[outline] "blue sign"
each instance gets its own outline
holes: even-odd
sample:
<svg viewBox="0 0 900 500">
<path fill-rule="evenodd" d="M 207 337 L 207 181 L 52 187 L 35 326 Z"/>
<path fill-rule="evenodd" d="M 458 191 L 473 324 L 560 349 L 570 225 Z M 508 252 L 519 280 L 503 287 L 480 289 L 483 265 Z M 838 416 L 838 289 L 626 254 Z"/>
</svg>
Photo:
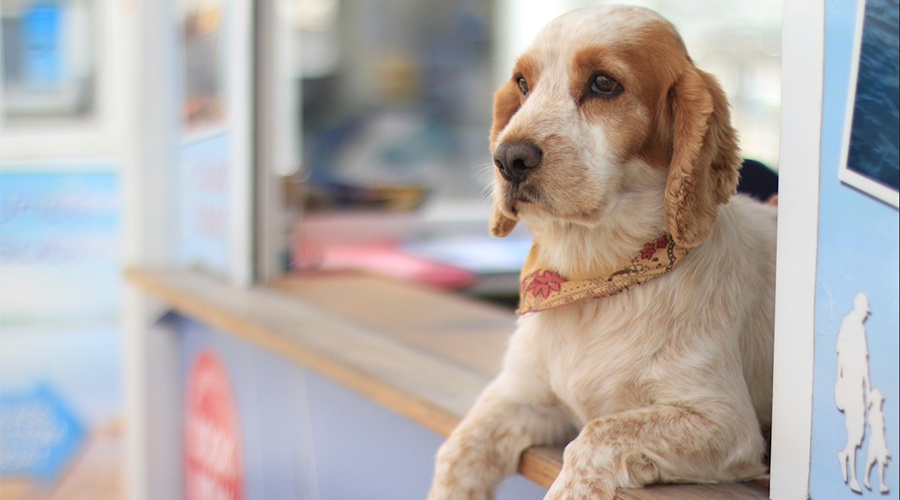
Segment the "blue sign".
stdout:
<svg viewBox="0 0 900 500">
<path fill-rule="evenodd" d="M 54 2 L 44 1 L 34 5 L 22 15 L 22 44 L 24 48 L 24 66 L 27 85 L 33 89 L 55 89 L 61 85 L 63 76 L 62 31 L 63 21 L 63 14 L 61 6 Z"/>
<path fill-rule="evenodd" d="M 109 323 L 119 317 L 121 302 L 120 240 L 121 236 L 121 193 L 119 175 L 108 165 L 85 164 L 82 168 L 94 171 L 53 172 L 54 164 L 9 164 L 12 172 L 3 172 L 5 165 L 0 162 L 0 274 L 6 286 L 0 286 L 0 327 L 57 323 L 71 325 Z"/>
<path fill-rule="evenodd" d="M 181 147 L 178 175 L 181 188 L 180 199 L 181 204 L 179 261 L 183 267 L 198 267 L 210 272 L 224 276 L 228 275 L 231 261 L 232 219 L 232 189 L 231 170 L 229 157 L 231 144 L 229 134 L 223 133 Z"/>
<path fill-rule="evenodd" d="M 78 452 L 85 440 L 85 432 L 82 425 L 49 387 L 45 385 L 39 385 L 32 393 L 12 395 L 0 395 L 0 478 L 24 477 L 36 479 L 46 484 L 53 483 Z"/>
</svg>

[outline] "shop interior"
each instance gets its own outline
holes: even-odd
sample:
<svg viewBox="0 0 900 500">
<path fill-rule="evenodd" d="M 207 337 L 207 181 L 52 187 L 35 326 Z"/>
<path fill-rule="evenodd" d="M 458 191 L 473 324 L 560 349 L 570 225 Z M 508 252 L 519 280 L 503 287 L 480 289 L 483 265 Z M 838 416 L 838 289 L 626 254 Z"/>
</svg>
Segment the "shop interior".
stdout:
<svg viewBox="0 0 900 500">
<path fill-rule="evenodd" d="M 293 35 L 298 41 L 290 48 L 297 62 L 295 87 L 299 121 L 298 164 L 296 172 L 283 178 L 285 213 L 301 214 L 289 228 L 287 272 L 360 268 L 421 282 L 480 298 L 514 305 L 518 291 L 517 274 L 530 245 L 530 236 L 521 227 L 508 239 L 489 238 L 485 229 L 490 183 L 495 169 L 487 153 L 493 91 L 508 78 L 514 59 L 529 45 L 531 36 L 521 26 L 539 28 L 538 14 L 517 13 L 511 2 L 463 1 L 438 5 L 426 2 L 400 1 L 377 3 L 302 2 Z M 671 5 L 653 1 L 642 3 L 669 16 L 679 28 L 697 64 L 719 77 L 729 95 L 745 158 L 759 162 L 775 173 L 778 169 L 780 74 L 780 5 L 741 2 L 725 5 L 700 1 Z M 577 8 L 589 2 L 563 2 L 545 10 Z"/>
</svg>

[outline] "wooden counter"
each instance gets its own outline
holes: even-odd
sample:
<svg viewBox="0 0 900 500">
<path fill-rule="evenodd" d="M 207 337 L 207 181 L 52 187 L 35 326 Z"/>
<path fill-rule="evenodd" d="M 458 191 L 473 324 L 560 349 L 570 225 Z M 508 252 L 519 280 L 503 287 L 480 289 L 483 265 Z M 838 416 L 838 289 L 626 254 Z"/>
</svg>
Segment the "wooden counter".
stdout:
<svg viewBox="0 0 900 500">
<path fill-rule="evenodd" d="M 487 383 L 498 373 L 508 337 L 514 329 L 514 315 L 505 309 L 412 285 L 369 276 L 338 274 L 288 278 L 272 286 L 237 289 L 203 272 L 133 269 L 126 271 L 128 281 L 184 315 L 269 350 L 337 382 L 441 435 L 449 435 Z M 766 481 L 726 485 L 661 485 L 639 490 L 621 491 L 618 498 L 630 500 L 682 499 L 768 499 Z M 562 449 L 534 448 L 523 453 L 518 472 L 541 486 L 549 487 L 561 468 Z"/>
</svg>

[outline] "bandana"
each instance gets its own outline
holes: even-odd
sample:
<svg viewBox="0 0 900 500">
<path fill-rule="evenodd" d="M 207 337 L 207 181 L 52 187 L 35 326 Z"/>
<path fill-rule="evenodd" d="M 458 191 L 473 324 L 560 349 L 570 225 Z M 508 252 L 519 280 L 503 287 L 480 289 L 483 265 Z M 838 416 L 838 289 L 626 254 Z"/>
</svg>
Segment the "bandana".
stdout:
<svg viewBox="0 0 900 500">
<path fill-rule="evenodd" d="M 641 251 L 631 259 L 629 263 L 607 276 L 587 279 L 567 279 L 554 271 L 543 268 L 537 257 L 538 247 L 536 242 L 532 247 L 521 273 L 520 284 L 520 306 L 516 313 L 522 315 L 531 312 L 542 311 L 592 298 L 600 298 L 612 296 L 665 274 L 674 268 L 687 255 L 688 249 L 675 244 L 671 237 L 665 234 L 655 240 L 644 245 Z"/>
</svg>

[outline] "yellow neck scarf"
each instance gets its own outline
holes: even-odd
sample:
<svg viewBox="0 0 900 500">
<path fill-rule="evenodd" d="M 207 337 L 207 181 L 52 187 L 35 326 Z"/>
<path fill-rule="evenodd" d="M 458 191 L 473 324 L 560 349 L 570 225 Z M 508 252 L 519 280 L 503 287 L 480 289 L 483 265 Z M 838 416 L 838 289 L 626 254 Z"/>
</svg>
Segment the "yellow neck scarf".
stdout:
<svg viewBox="0 0 900 500">
<path fill-rule="evenodd" d="M 624 266 L 607 276 L 587 279 L 567 279 L 555 271 L 545 268 L 538 260 L 538 244 L 533 245 L 522 270 L 520 281 L 520 306 L 516 313 L 522 315 L 531 312 L 541 311 L 570 304 L 592 298 L 599 298 L 611 296 L 665 274 L 674 268 L 688 252 L 688 249 L 676 245 L 669 235 L 665 234 L 655 240 L 644 245 L 641 251 Z"/>
</svg>

